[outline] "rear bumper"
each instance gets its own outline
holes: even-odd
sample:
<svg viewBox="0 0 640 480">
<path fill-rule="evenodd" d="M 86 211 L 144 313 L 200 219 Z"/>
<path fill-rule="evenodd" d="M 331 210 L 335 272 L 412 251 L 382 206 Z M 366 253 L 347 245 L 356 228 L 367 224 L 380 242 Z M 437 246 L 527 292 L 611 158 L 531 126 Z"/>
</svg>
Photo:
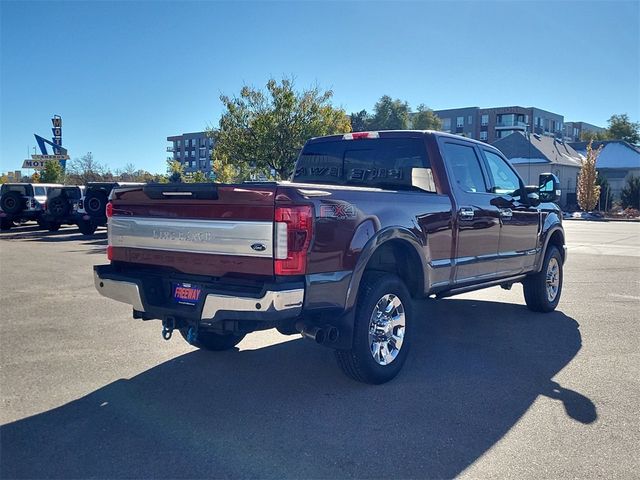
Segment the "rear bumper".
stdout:
<svg viewBox="0 0 640 480">
<path fill-rule="evenodd" d="M 66 215 L 58 216 L 60 215 L 54 215 L 50 213 L 44 212 L 41 217 L 43 221 L 52 223 L 73 225 L 78 223 L 82 221 L 83 215 L 79 213 L 75 212 L 70 213 Z"/>
<path fill-rule="evenodd" d="M 0 211 L 0 218 L 6 219 L 10 221 L 18 221 L 22 220 L 26 221 L 31 220 L 37 220 L 42 215 L 43 211 L 41 210 L 24 210 L 17 214 L 13 214 Z"/>
<path fill-rule="evenodd" d="M 201 285 L 203 294 L 196 305 L 182 305 L 174 302 L 171 296 L 170 280 L 119 273 L 110 265 L 94 266 L 94 283 L 97 290 L 103 296 L 131 305 L 139 317 L 147 319 L 164 319 L 168 317 L 180 318 L 192 322 L 212 323 L 224 320 L 247 320 L 273 322 L 296 318 L 302 313 L 305 289 L 303 283 L 265 284 L 260 291 L 236 292 L 232 295 L 218 291 L 211 285 Z"/>
</svg>

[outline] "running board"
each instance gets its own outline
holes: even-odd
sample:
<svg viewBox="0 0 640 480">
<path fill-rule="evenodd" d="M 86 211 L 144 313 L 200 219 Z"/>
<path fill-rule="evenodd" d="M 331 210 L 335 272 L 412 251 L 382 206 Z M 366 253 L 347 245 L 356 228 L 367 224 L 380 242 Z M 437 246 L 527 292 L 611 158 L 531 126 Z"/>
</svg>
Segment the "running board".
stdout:
<svg viewBox="0 0 640 480">
<path fill-rule="evenodd" d="M 436 294 L 436 298 L 443 298 L 451 296 L 469 292 L 486 288 L 506 284 L 511 284 L 519 282 L 525 279 L 527 275 L 517 275 L 519 276 L 509 277 L 494 280 L 487 282 L 460 287 L 455 287 L 449 290 L 444 291 Z"/>
</svg>

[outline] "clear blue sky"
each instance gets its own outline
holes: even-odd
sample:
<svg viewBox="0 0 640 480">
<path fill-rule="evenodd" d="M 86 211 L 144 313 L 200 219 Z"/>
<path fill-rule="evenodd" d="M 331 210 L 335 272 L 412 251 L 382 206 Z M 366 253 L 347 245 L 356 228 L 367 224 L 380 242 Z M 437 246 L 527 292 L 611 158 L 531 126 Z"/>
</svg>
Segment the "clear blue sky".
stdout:
<svg viewBox="0 0 640 480">
<path fill-rule="evenodd" d="M 35 143 L 33 133 L 50 138 L 51 114 L 63 115 L 63 143 L 73 158 L 91 151 L 96 159 L 114 169 L 130 163 L 153 172 L 164 171 L 166 136 L 216 126 L 221 113 L 220 93 L 236 94 L 244 82 L 262 87 L 270 76 L 294 75 L 300 88 L 316 82 L 335 91 L 334 101 L 348 112 L 369 109 L 383 93 L 406 100 L 414 107 L 421 102 L 435 109 L 469 106 L 534 106 L 565 115 L 565 121 L 580 120 L 604 126 L 611 113 L 629 113 L 634 121 L 640 118 L 640 1 L 581 2 L 368 2 L 364 3 L 258 2 L 12 2 L 1 0 L 0 121 L 0 171 L 17 168 Z"/>
</svg>

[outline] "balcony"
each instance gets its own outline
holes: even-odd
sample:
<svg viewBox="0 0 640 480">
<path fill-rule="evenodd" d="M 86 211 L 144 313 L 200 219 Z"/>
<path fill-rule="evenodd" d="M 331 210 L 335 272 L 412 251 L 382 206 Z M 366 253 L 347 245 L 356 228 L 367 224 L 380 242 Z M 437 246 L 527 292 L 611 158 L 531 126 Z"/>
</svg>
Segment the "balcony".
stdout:
<svg viewBox="0 0 640 480">
<path fill-rule="evenodd" d="M 503 120 L 496 123 L 495 128 L 498 129 L 508 129 L 525 130 L 527 129 L 527 125 L 525 122 L 508 119 L 509 120 Z"/>
</svg>

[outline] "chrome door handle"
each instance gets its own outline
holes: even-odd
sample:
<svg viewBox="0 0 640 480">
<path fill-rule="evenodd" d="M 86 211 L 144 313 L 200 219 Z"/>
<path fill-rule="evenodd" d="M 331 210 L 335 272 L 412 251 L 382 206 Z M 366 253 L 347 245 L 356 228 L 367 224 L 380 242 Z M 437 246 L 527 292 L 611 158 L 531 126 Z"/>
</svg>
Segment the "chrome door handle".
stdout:
<svg viewBox="0 0 640 480">
<path fill-rule="evenodd" d="M 513 213 L 511 209 L 509 208 L 503 208 L 501 209 L 500 209 L 499 213 L 502 218 L 506 218 L 508 219 L 512 217 L 513 215 Z"/>
<path fill-rule="evenodd" d="M 472 208 L 468 207 L 461 207 L 459 211 L 459 216 L 461 220 L 472 220 L 474 217 L 474 211 Z"/>
</svg>

